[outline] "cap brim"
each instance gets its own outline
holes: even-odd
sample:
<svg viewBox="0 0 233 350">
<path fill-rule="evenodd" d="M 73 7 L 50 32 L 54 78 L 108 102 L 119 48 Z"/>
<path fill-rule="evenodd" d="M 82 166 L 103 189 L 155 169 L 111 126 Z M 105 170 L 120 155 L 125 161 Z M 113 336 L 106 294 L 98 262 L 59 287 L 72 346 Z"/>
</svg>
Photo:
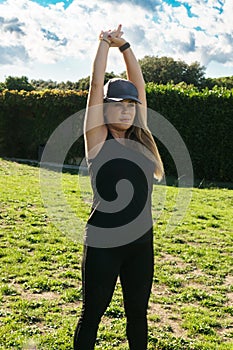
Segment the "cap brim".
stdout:
<svg viewBox="0 0 233 350">
<path fill-rule="evenodd" d="M 105 96 L 104 101 L 109 102 L 117 102 L 125 100 L 131 100 L 139 103 L 142 104 L 142 102 L 137 98 L 136 97 L 127 95 L 128 96 L 125 96 L 117 98 L 111 97 L 112 98 L 106 97 Z"/>
</svg>

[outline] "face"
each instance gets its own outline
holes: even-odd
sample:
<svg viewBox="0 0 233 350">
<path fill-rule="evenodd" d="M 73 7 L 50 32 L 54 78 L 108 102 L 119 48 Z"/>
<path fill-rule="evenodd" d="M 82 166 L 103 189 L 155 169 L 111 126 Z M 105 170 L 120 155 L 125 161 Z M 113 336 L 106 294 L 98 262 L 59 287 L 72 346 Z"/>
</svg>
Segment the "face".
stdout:
<svg viewBox="0 0 233 350">
<path fill-rule="evenodd" d="M 136 102 L 129 100 L 122 100 L 124 101 L 116 102 L 108 102 L 104 104 L 104 112 L 106 120 L 107 123 L 111 125 L 112 128 L 124 131 L 128 129 L 133 123 L 136 112 Z"/>
</svg>

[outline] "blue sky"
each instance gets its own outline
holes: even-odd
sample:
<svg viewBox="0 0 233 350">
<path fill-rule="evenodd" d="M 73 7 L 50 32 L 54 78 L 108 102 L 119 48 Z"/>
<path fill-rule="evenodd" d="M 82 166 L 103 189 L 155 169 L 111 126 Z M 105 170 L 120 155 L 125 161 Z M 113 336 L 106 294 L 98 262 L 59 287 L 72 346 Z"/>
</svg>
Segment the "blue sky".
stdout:
<svg viewBox="0 0 233 350">
<path fill-rule="evenodd" d="M 131 44 L 138 59 L 146 55 L 167 56 L 183 60 L 189 63 L 197 61 L 206 67 L 206 77 L 233 76 L 233 23 L 232 19 L 233 7 L 233 0 L 135 0 L 39 0 L 0 0 L 0 81 L 4 81 L 8 75 L 19 76 L 25 75 L 30 79 L 37 79 L 61 81 L 76 81 L 90 74 L 91 66 L 98 43 L 98 35 L 101 29 L 115 28 L 120 22 L 123 26 L 124 36 Z M 117 73 L 124 71 L 122 56 L 116 48 L 110 48 L 107 70 Z"/>
<path fill-rule="evenodd" d="M 72 0 L 66 0 L 62 1 L 54 0 L 31 0 L 39 4 L 40 5 L 45 7 L 50 5 L 54 5 L 59 2 L 62 2 L 65 9 L 66 8 L 74 1 Z M 2 0 L 1 2 L 3 2 Z"/>
</svg>

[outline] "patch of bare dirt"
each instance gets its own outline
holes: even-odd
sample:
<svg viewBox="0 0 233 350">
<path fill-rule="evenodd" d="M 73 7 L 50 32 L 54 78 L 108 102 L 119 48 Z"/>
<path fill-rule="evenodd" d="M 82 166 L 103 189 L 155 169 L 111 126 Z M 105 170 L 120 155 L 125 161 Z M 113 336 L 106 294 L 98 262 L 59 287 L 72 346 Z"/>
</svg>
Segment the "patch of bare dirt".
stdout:
<svg viewBox="0 0 233 350">
<path fill-rule="evenodd" d="M 233 286 L 233 276 L 231 275 L 227 275 L 225 278 L 224 285 L 227 286 Z"/>
<path fill-rule="evenodd" d="M 151 324 L 155 322 L 158 323 L 158 327 L 162 327 L 161 328 L 170 330 L 174 335 L 175 336 L 179 337 L 183 337 L 187 336 L 187 335 L 186 331 L 182 328 L 181 324 L 182 320 L 178 313 L 171 307 L 166 305 L 162 305 L 157 303 L 150 303 L 149 308 L 148 315 L 148 319 L 149 319 L 148 323 Z M 153 321 L 153 317 L 149 317 L 153 315 L 153 314 L 157 316 L 159 318 L 155 320 L 157 321 Z"/>
<path fill-rule="evenodd" d="M 19 284 L 14 284 L 14 287 L 18 290 L 16 291 L 20 294 L 23 299 L 30 300 L 34 300 L 36 301 L 44 299 L 49 300 L 61 299 L 60 298 L 60 294 L 59 294 L 55 292 L 51 292 L 33 293 L 29 291 L 25 291 Z"/>
</svg>

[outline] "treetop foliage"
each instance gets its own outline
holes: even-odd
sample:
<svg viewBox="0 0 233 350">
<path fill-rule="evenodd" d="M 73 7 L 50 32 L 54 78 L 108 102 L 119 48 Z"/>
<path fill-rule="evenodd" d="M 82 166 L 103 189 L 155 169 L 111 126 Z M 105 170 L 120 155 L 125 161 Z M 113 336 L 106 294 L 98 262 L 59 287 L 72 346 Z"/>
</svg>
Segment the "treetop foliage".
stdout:
<svg viewBox="0 0 233 350">
<path fill-rule="evenodd" d="M 200 90 L 205 88 L 212 89 L 216 86 L 231 89 L 233 88 L 233 76 L 229 77 L 213 78 L 205 78 L 205 67 L 200 65 L 200 63 L 196 62 L 191 63 L 190 65 L 183 61 L 179 60 L 177 61 L 170 57 L 146 56 L 139 60 L 143 75 L 146 83 L 164 84 L 165 85 L 169 83 L 176 85 L 177 84 L 184 84 L 193 86 Z M 89 89 L 90 81 L 90 76 L 82 78 L 75 82 L 68 81 L 64 82 L 58 82 L 50 80 L 45 81 L 41 79 L 37 80 L 33 79 L 29 82 L 27 76 L 18 77 L 8 76 L 5 80 L 5 82 L 0 82 L 0 92 L 5 89 L 10 90 L 26 91 L 52 89 L 84 91 Z M 113 72 L 106 72 L 105 77 L 105 83 L 108 79 L 118 76 Z M 126 72 L 122 72 L 118 77 L 126 78 Z"/>
<path fill-rule="evenodd" d="M 172 82 L 175 84 L 182 82 L 184 82 L 188 84 L 192 84 L 196 86 L 200 86 L 204 78 L 205 71 L 205 67 L 200 65 L 197 61 L 189 65 L 183 61 L 180 60 L 176 61 L 173 58 L 169 57 L 145 56 L 144 58 L 139 60 L 140 65 L 143 73 L 144 78 L 146 82 L 152 82 L 160 84 L 166 84 Z"/>
</svg>

